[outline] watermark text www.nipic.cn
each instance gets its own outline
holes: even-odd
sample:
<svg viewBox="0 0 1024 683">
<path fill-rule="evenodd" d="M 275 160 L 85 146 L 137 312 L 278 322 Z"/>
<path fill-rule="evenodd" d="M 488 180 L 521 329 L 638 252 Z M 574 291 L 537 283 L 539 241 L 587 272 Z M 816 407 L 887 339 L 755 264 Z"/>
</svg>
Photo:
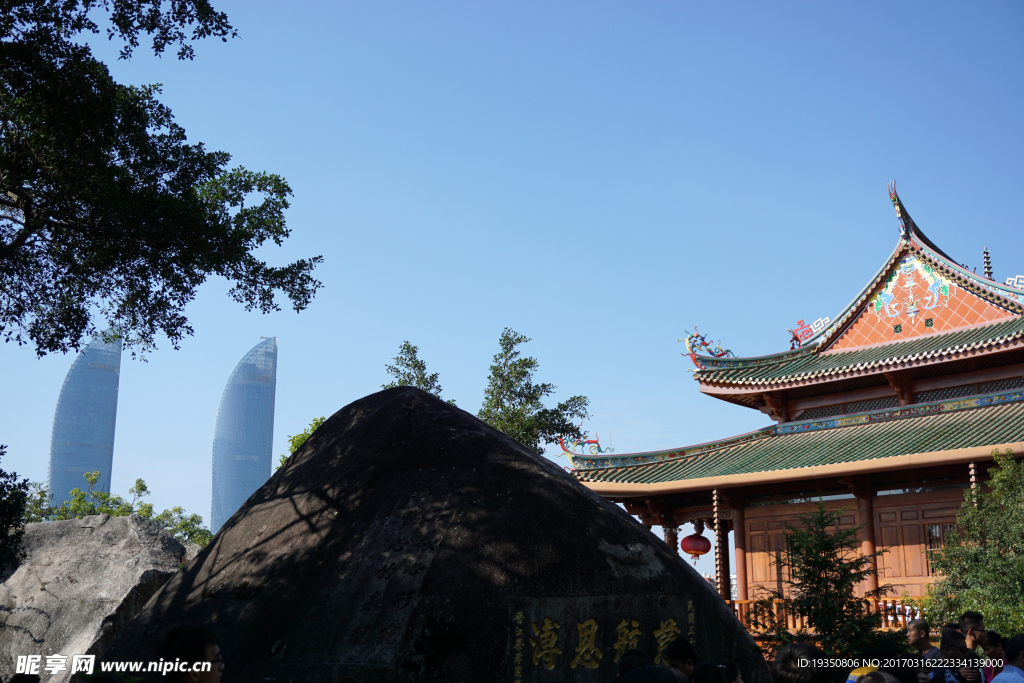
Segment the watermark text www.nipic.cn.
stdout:
<svg viewBox="0 0 1024 683">
<path fill-rule="evenodd" d="M 94 673 L 95 655 L 67 655 L 56 654 L 47 656 L 37 655 L 26 655 L 18 656 L 16 662 L 16 673 L 34 674 L 38 675 L 44 673 L 52 675 L 65 672 L 86 674 L 90 675 Z M 161 659 L 157 661 L 100 662 L 101 672 L 132 673 L 159 673 L 163 675 L 174 672 L 210 672 L 213 664 L 208 661 L 191 662 L 178 660 L 168 661 Z"/>
</svg>

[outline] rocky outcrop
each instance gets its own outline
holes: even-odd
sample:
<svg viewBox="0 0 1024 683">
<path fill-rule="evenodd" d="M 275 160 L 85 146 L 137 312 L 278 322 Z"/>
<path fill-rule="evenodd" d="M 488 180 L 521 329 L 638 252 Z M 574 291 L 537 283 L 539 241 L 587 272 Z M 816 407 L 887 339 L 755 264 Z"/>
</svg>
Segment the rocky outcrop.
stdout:
<svg viewBox="0 0 1024 683">
<path fill-rule="evenodd" d="M 50 683 L 62 683 L 70 678 L 70 654 L 101 654 L 112 640 L 179 568 L 185 556 L 185 548 L 158 524 L 138 517 L 114 517 L 99 515 L 78 519 L 31 524 L 27 525 L 24 537 L 25 558 L 19 567 L 0 584 L 0 680 L 8 680 L 15 670 L 16 656 L 24 655 L 49 655 L 60 654 L 69 656 L 67 670 L 44 678 Z"/>
<path fill-rule="evenodd" d="M 190 544 L 185 546 L 185 551 L 184 564 L 190 562 L 202 551 L 202 547 L 196 544 Z"/>
<path fill-rule="evenodd" d="M 402 387 L 367 396 L 334 414 L 225 524 L 211 543 L 160 590 L 112 645 L 104 659 L 116 662 L 154 657 L 162 628 L 181 621 L 205 624 L 217 631 L 231 680 L 332 681 L 348 676 L 361 681 L 607 681 L 615 676 L 617 655 L 636 646 L 654 655 L 675 636 L 689 637 L 703 658 L 736 660 L 747 683 L 768 683 L 771 677 L 755 644 L 711 586 L 666 545 L 619 508 L 579 484 L 562 469 L 470 415 L 420 390 Z"/>
</svg>

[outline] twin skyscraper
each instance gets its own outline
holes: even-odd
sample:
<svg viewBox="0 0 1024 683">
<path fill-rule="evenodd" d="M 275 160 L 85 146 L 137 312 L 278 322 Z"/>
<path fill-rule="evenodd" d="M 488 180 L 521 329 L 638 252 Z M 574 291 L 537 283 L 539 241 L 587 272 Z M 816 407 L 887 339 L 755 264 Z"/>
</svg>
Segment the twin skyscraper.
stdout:
<svg viewBox="0 0 1024 683">
<path fill-rule="evenodd" d="M 271 470 L 278 345 L 275 336 L 262 338 L 237 364 L 227 380 L 220 401 L 213 441 L 211 530 L 216 533 L 245 500 L 269 478 Z M 57 504 L 67 500 L 72 489 L 85 487 L 84 473 L 97 471 L 101 474 L 94 490 L 109 492 L 115 430 L 122 343 L 113 332 L 97 336 L 78 355 L 66 377 L 59 396 L 52 429 L 48 485 L 52 500 Z"/>
</svg>

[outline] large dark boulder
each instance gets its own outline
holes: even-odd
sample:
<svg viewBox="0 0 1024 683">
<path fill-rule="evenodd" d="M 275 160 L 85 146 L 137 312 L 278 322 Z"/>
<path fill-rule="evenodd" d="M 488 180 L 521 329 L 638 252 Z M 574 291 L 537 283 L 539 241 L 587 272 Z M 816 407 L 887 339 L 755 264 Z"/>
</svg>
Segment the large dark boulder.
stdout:
<svg viewBox="0 0 1024 683">
<path fill-rule="evenodd" d="M 769 673 L 755 645 L 714 590 L 670 548 L 621 510 L 579 484 L 563 470 L 465 412 L 419 390 L 401 387 L 362 398 L 333 415 L 223 527 L 211 544 L 164 586 L 107 652 L 106 660 L 135 660 L 153 657 L 163 629 L 176 622 L 202 622 L 219 633 L 226 664 L 225 681 L 334 682 L 347 675 L 362 681 L 607 681 L 615 675 L 617 654 L 635 645 L 653 654 L 676 633 L 691 637 L 701 657 L 738 661 L 746 683 L 769 683 Z"/>
</svg>

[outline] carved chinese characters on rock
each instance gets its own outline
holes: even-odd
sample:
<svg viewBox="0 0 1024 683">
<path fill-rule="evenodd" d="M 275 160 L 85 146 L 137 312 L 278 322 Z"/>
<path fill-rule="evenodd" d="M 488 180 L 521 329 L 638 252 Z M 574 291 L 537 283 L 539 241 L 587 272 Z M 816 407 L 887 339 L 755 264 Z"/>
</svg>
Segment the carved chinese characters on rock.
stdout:
<svg viewBox="0 0 1024 683">
<path fill-rule="evenodd" d="M 338 578 L 361 586 L 363 597 L 352 613 L 352 625 L 344 642 L 346 655 L 356 662 L 371 657 L 388 661 L 402 641 L 405 625 L 418 598 L 420 586 L 448 529 L 458 512 L 457 498 L 465 486 L 463 481 L 453 478 L 453 470 L 443 469 L 416 473 L 418 480 L 427 483 L 415 488 L 407 500 L 399 501 L 390 514 L 379 516 L 358 555 L 360 562 L 352 564 L 354 570 Z"/>
<path fill-rule="evenodd" d="M 602 649 L 596 646 L 596 637 L 598 625 L 594 619 L 590 619 L 577 625 L 579 641 L 575 649 L 576 655 L 571 664 L 571 669 L 581 664 L 587 668 L 597 668 L 603 655 Z"/>
<path fill-rule="evenodd" d="M 532 660 L 534 665 L 541 664 L 551 671 L 555 667 L 555 657 L 563 652 L 555 646 L 558 638 L 559 623 L 546 617 L 542 625 L 534 623 L 532 629 L 535 637 L 529 640 L 533 648 L 533 656 Z"/>
<path fill-rule="evenodd" d="M 509 637 L 511 679 L 516 683 L 545 683 L 556 678 L 589 681 L 605 680 L 615 675 L 619 661 L 629 650 L 640 649 L 656 657 L 662 664 L 664 650 L 675 638 L 688 636 L 692 643 L 696 634 L 696 618 L 693 601 L 688 594 L 664 594 L 655 596 L 603 596 L 588 598 L 558 596 L 511 600 L 510 607 L 511 627 Z"/>
<path fill-rule="evenodd" d="M 523 612 L 519 610 L 513 618 L 514 626 L 513 664 L 514 682 L 518 683 L 522 680 L 523 668 L 524 633 L 522 625 L 524 620 Z"/>
<path fill-rule="evenodd" d="M 638 648 L 639 639 L 641 635 L 639 628 L 639 621 L 636 620 L 630 621 L 623 619 L 615 629 L 616 639 L 614 646 L 616 653 L 614 660 L 616 662 L 629 650 Z"/>
<path fill-rule="evenodd" d="M 669 619 L 661 622 L 660 628 L 653 633 L 657 644 L 657 654 L 654 660 L 656 664 L 666 664 L 663 655 L 664 651 L 670 642 L 678 638 L 681 630 L 674 618 Z"/>
</svg>

